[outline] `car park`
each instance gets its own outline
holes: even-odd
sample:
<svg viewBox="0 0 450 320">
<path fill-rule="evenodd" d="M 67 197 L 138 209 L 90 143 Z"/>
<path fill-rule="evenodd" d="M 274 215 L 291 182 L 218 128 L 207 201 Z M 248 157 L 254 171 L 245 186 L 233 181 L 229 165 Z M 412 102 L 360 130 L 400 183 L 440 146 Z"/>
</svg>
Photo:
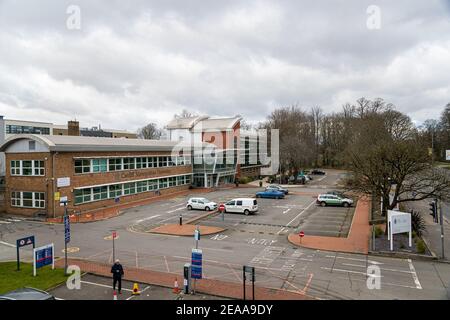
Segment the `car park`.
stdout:
<svg viewBox="0 0 450 320">
<path fill-rule="evenodd" d="M 326 173 L 325 171 L 317 169 L 313 169 L 311 172 L 312 175 L 325 175 Z"/>
<path fill-rule="evenodd" d="M 208 211 L 217 209 L 217 203 L 211 201 L 205 198 L 190 198 L 186 204 L 186 208 L 189 210 L 195 209 Z"/>
<path fill-rule="evenodd" d="M 334 190 L 326 192 L 326 194 L 336 195 L 337 196 L 341 198 L 348 198 L 348 196 L 344 193 L 340 191 Z"/>
<path fill-rule="evenodd" d="M 320 194 L 317 198 L 316 203 L 322 206 L 322 207 L 329 206 L 341 206 L 348 207 L 352 205 L 353 205 L 353 200 L 348 198 L 342 198 L 336 195 L 330 194 Z"/>
<path fill-rule="evenodd" d="M 281 199 L 285 197 L 285 193 L 277 190 L 275 189 L 266 189 L 268 190 L 258 192 L 256 193 L 256 197 L 259 198 L 268 198 L 277 199 Z"/>
<path fill-rule="evenodd" d="M 257 200 L 253 198 L 238 198 L 227 201 L 224 205 L 226 214 L 227 213 L 244 213 L 245 215 L 249 215 L 250 213 L 254 213 L 258 211 L 258 207 Z"/>
<path fill-rule="evenodd" d="M 274 190 L 279 191 L 284 193 L 285 195 L 289 193 L 289 190 L 286 188 L 281 187 L 280 185 L 272 184 L 268 186 L 267 186 L 265 190 L 267 191 L 268 190 Z"/>
<path fill-rule="evenodd" d="M 26 287 L 11 291 L 2 295 L 0 295 L 0 300 L 56 300 L 54 296 L 47 292 L 37 289 L 29 287 Z"/>
</svg>

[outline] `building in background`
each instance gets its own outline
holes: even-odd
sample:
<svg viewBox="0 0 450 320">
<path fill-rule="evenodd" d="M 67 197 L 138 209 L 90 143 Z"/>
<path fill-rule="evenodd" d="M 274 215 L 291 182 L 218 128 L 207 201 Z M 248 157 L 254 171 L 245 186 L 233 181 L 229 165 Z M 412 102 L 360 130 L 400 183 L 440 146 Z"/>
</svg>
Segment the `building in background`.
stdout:
<svg viewBox="0 0 450 320">
<path fill-rule="evenodd" d="M 137 134 L 125 130 L 111 129 L 102 129 L 100 124 L 98 127 L 85 128 L 87 127 L 81 128 L 79 126 L 79 121 L 68 121 L 68 125 L 53 125 L 53 135 L 70 135 L 74 136 L 78 135 L 80 136 L 101 137 L 118 138 L 122 138 L 137 139 Z"/>
<path fill-rule="evenodd" d="M 177 153 L 174 157 L 173 148 L 180 143 L 170 141 L 135 139 L 116 139 L 97 137 L 22 134 L 10 137 L 0 148 L 6 155 L 5 211 L 9 214 L 30 216 L 57 217 L 63 215 L 64 209 L 57 200 L 67 197 L 70 213 L 83 213 L 143 200 L 163 194 L 185 190 L 191 185 L 193 176 L 192 153 Z"/>
<path fill-rule="evenodd" d="M 240 124 L 242 119 L 240 116 L 221 118 L 211 118 L 207 116 L 198 116 L 194 117 L 174 119 L 164 128 L 167 132 L 167 138 L 172 141 L 184 141 L 192 144 L 203 142 L 213 144 L 217 147 L 211 159 L 205 161 L 205 153 L 194 155 L 193 165 L 194 179 L 194 185 L 208 188 L 223 184 L 234 183 L 235 180 L 244 177 L 251 177 L 255 178 L 260 176 L 262 164 L 259 154 L 261 141 L 256 132 L 241 131 Z"/>
</svg>

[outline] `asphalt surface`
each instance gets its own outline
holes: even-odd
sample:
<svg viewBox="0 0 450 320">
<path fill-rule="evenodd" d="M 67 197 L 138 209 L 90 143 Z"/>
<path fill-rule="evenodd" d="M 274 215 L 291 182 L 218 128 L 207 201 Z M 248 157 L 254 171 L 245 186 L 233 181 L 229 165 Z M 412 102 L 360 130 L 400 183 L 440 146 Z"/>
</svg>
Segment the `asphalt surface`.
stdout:
<svg viewBox="0 0 450 320">
<path fill-rule="evenodd" d="M 57 300 L 113 300 L 114 296 L 114 292 L 112 286 L 112 279 L 90 274 L 86 274 L 81 277 L 80 285 L 80 289 L 70 289 L 64 284 L 61 285 L 54 289 L 49 291 Z M 121 294 L 117 291 L 118 287 L 116 287 L 117 300 L 210 300 L 225 299 L 223 298 L 202 294 L 190 295 L 186 295 L 180 292 L 179 294 L 173 293 L 172 289 L 140 283 L 138 285 L 140 291 L 140 295 L 133 295 L 132 291 L 134 283 L 129 281 L 122 281 L 122 292 Z"/>
<path fill-rule="evenodd" d="M 256 285 L 306 293 L 324 299 L 447 299 L 447 291 L 450 281 L 450 264 L 443 263 L 328 252 L 295 247 L 287 241 L 287 234 L 303 229 L 305 233 L 331 230 L 323 219 L 329 217 L 330 226 L 348 225 L 348 212 L 343 208 L 317 208 L 314 204 L 313 194 L 321 193 L 329 189 L 335 189 L 335 183 L 342 173 L 330 172 L 322 179 L 294 189 L 312 195 L 293 195 L 281 200 L 258 199 L 261 206 L 261 213 L 254 215 L 225 214 L 225 221 L 221 221 L 221 215 L 215 215 L 198 223 L 224 226 L 229 229 L 222 233 L 201 238 L 199 248 L 203 250 L 204 262 L 204 277 L 230 281 L 241 282 L 242 265 L 251 265 L 256 267 Z M 182 274 L 183 264 L 190 261 L 191 250 L 195 245 L 193 238 L 145 233 L 149 228 L 166 223 L 178 223 L 180 213 L 186 219 L 204 212 L 185 210 L 182 204 L 186 197 L 181 197 L 127 210 L 118 217 L 98 222 L 72 225 L 69 257 L 85 258 L 102 262 L 112 262 L 112 242 L 109 237 L 112 230 L 117 230 L 119 238 L 115 241 L 116 253 L 123 265 Z M 59 255 L 63 256 L 64 238 L 63 225 L 53 225 L 23 220 L 0 224 L 0 241 L 13 244 L 17 238 L 35 234 L 38 246 L 53 242 Z M 206 194 L 211 200 L 220 201 L 253 194 L 257 189 L 240 188 L 238 189 L 222 190 Z M 373 265 L 380 268 L 381 289 L 369 289 L 367 285 L 367 267 Z M 340 232 L 346 232 L 344 227 Z"/>
</svg>

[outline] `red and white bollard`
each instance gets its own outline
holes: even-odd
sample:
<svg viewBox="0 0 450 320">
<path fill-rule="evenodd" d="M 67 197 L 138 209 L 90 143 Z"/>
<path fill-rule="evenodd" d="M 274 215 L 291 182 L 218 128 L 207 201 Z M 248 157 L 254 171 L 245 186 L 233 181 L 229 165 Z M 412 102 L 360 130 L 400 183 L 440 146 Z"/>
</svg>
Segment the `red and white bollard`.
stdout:
<svg viewBox="0 0 450 320">
<path fill-rule="evenodd" d="M 115 291 L 113 291 L 113 300 L 118 300 L 117 296 L 117 292 Z"/>
</svg>

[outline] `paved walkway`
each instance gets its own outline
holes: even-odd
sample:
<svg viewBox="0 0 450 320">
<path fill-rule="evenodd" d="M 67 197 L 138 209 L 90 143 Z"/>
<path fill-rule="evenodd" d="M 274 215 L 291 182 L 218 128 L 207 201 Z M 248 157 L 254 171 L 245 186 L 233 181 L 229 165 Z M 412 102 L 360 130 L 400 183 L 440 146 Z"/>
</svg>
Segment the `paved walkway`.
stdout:
<svg viewBox="0 0 450 320">
<path fill-rule="evenodd" d="M 175 278 L 181 286 L 183 282 L 182 275 L 127 267 L 125 270 L 124 280 L 150 284 L 173 288 Z M 243 292 L 243 288 L 242 284 L 210 279 L 199 279 L 196 283 L 196 291 L 200 293 L 208 294 L 221 297 L 226 297 L 236 299 L 242 299 Z M 313 300 L 314 298 L 301 292 L 297 292 L 282 290 L 260 287 L 255 287 L 255 300 Z M 81 271 L 108 277 L 111 277 L 110 269 L 110 265 L 103 264 L 85 260 L 77 259 L 69 259 L 67 264 L 80 266 Z M 64 258 L 55 262 L 56 267 L 64 267 Z M 251 284 L 246 287 L 247 295 L 247 299 L 251 299 Z"/>
<path fill-rule="evenodd" d="M 157 227 L 148 231 L 150 233 L 166 234 L 170 235 L 187 236 L 193 236 L 197 225 L 188 224 L 184 224 L 180 226 L 179 224 L 168 224 L 161 226 Z M 227 230 L 222 228 L 209 226 L 199 226 L 200 234 L 203 235 L 209 235 L 219 233 Z"/>
<path fill-rule="evenodd" d="M 351 227 L 347 238 L 342 238 L 306 235 L 300 240 L 299 234 L 290 234 L 287 239 L 294 245 L 315 249 L 330 251 L 357 253 L 368 254 L 369 248 L 370 229 L 369 222 L 370 201 L 365 198 L 361 198 L 357 203 Z"/>
</svg>

